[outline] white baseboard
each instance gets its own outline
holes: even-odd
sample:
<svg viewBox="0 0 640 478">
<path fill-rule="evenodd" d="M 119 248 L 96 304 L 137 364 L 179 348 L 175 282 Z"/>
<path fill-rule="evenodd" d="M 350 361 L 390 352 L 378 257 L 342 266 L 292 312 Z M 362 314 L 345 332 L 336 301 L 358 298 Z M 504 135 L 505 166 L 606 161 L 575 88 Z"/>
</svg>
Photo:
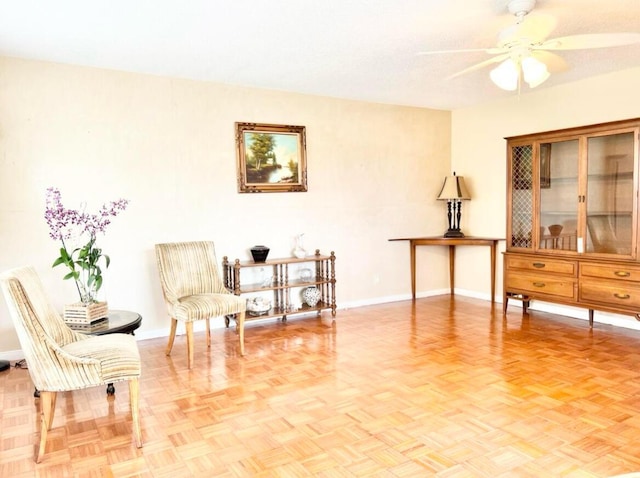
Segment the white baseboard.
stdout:
<svg viewBox="0 0 640 478">
<path fill-rule="evenodd" d="M 588 309 L 578 308 L 535 301 L 530 304 L 529 309 L 561 315 L 588 321 Z M 636 330 L 640 330 L 640 321 L 632 320 L 627 316 L 595 311 L 594 322 Z M 343 303 L 337 310 L 344 310 L 366 306 L 375 305 L 400 301 L 411 300 L 411 293 L 398 295 L 381 297 Z M 168 337 L 170 327 L 158 329 L 141 331 L 136 331 L 136 339 L 141 340 Z M 454 294 L 486 301 L 490 301 L 490 294 L 484 294 L 473 291 L 456 289 Z M 15 361 L 25 358 L 21 349 L 4 352 L 0 352 L 0 359 Z M 417 298 L 425 298 L 449 293 L 449 288 L 417 293 Z M 268 318 L 264 319 L 253 319 L 245 324 L 250 326 L 280 320 L 276 318 Z M 211 321 L 211 329 L 220 329 L 225 327 L 224 319 Z M 193 331 L 200 332 L 205 330 L 205 322 L 195 322 Z M 307 314 L 288 315 L 288 320 L 314 315 L 315 311 Z M 509 307 L 522 307 L 522 302 L 518 300 L 509 301 Z M 184 335 L 185 329 L 178 327 L 177 335 Z M 496 298 L 496 303 L 502 303 L 501 298 Z M 335 320 L 340 320 L 338 315 Z"/>
<path fill-rule="evenodd" d="M 3 360 L 7 360 L 11 362 L 12 362 L 24 359 L 24 357 L 23 353 L 21 349 L 17 350 L 3 352 L 0 352 L 0 359 Z"/>
</svg>

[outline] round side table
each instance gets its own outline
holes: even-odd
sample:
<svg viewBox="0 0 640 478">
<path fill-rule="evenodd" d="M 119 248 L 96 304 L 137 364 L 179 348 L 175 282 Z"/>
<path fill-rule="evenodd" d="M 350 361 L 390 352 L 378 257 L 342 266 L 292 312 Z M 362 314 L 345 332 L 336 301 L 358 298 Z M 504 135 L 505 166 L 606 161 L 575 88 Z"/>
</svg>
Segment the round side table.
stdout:
<svg viewBox="0 0 640 478">
<path fill-rule="evenodd" d="M 141 315 L 137 312 L 121 310 L 109 310 L 107 318 L 99 320 L 88 326 L 76 325 L 68 325 L 72 330 L 89 335 L 106 335 L 116 333 L 122 333 L 134 335 L 134 331 L 140 327 L 142 319 Z"/>
</svg>

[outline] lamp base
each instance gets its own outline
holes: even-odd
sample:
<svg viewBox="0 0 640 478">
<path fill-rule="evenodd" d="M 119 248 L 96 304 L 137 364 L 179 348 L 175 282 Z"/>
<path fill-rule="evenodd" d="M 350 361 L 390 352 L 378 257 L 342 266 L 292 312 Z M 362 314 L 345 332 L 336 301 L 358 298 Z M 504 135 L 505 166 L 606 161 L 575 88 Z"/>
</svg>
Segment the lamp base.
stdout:
<svg viewBox="0 0 640 478">
<path fill-rule="evenodd" d="M 462 238 L 466 236 L 459 230 L 452 230 L 450 229 L 449 231 L 448 229 L 444 235 L 445 238 Z"/>
<path fill-rule="evenodd" d="M 10 367 L 10 362 L 6 360 L 0 360 L 0 371 L 4 371 L 9 369 Z"/>
</svg>

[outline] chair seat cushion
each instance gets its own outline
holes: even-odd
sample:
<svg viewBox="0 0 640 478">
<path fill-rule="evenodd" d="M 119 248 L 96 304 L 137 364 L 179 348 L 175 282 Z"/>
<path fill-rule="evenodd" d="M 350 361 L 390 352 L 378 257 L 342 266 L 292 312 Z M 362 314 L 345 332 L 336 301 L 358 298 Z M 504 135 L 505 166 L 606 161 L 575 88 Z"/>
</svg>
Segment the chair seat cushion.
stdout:
<svg viewBox="0 0 640 478">
<path fill-rule="evenodd" d="M 87 339 L 71 343 L 61 348 L 66 352 L 76 357 L 98 360 L 101 380 L 105 383 L 129 379 L 133 377 L 139 377 L 141 372 L 139 351 L 135 339 L 131 334 L 115 334 L 92 336 Z"/>
<path fill-rule="evenodd" d="M 186 322 L 207 319 L 240 312 L 246 310 L 246 300 L 232 294 L 207 293 L 185 296 L 178 299 L 178 304 L 174 305 L 173 312 L 174 319 Z"/>
</svg>

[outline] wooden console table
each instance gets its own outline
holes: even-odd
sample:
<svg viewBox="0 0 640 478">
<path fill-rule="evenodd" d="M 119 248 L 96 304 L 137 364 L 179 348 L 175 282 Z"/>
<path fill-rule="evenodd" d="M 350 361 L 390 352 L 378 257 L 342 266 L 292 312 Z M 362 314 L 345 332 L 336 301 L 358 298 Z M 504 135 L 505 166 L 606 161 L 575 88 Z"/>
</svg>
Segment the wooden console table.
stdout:
<svg viewBox="0 0 640 478">
<path fill-rule="evenodd" d="M 416 296 L 416 246 L 448 246 L 449 250 L 449 271 L 450 293 L 454 295 L 454 288 L 455 278 L 454 274 L 455 268 L 455 246 L 489 246 L 491 253 L 491 302 L 494 303 L 495 299 L 496 250 L 498 241 L 503 240 L 498 238 L 488 238 L 470 237 L 456 238 L 434 237 L 418 237 L 414 238 L 406 238 L 388 239 L 391 241 L 410 241 L 411 286 L 413 300 Z"/>
</svg>

